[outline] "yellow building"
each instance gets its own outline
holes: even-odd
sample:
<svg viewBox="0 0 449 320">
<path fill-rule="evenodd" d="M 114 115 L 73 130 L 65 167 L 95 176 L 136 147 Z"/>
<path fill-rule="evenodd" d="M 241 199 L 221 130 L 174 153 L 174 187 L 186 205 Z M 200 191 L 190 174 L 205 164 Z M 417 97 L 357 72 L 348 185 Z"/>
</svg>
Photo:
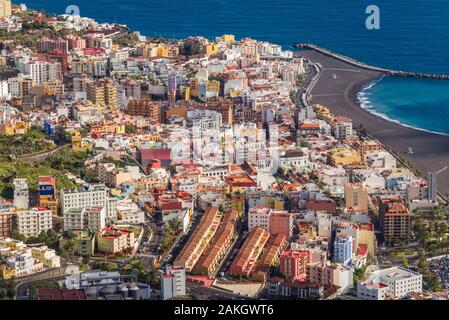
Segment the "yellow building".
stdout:
<svg viewBox="0 0 449 320">
<path fill-rule="evenodd" d="M 63 95 L 64 93 L 64 85 L 61 81 L 57 80 L 53 80 L 55 81 L 49 81 L 44 84 L 45 92 L 48 96 Z"/>
<path fill-rule="evenodd" d="M 223 41 L 227 43 L 234 42 L 235 40 L 235 36 L 231 34 L 224 34 L 226 35 L 222 35 L 221 37 Z"/>
<path fill-rule="evenodd" d="M 32 257 L 40 261 L 45 267 L 50 268 L 56 268 L 60 267 L 60 257 L 56 255 L 56 254 L 55 250 L 51 249 L 50 249 L 46 246 L 43 246 L 39 247 L 32 247 L 31 250 Z"/>
<path fill-rule="evenodd" d="M 207 91 L 210 92 L 216 92 L 218 96 L 220 89 L 220 82 L 216 80 L 211 80 L 207 82 Z"/>
<path fill-rule="evenodd" d="M 185 101 L 189 101 L 190 99 L 190 87 L 186 87 L 184 93 L 184 99 Z"/>
<path fill-rule="evenodd" d="M 125 124 L 107 123 L 109 124 L 104 124 L 96 126 L 93 126 L 90 131 L 91 134 L 112 133 L 119 134 L 124 134 L 125 132 Z"/>
<path fill-rule="evenodd" d="M 315 104 L 313 107 L 314 110 L 317 115 L 317 119 L 318 118 L 327 122 L 327 123 L 332 124 L 334 120 L 335 117 L 328 107 L 327 107 L 323 105 Z"/>
<path fill-rule="evenodd" d="M 11 7 L 11 0 L 0 0 L 0 18 L 3 18 L 11 16 L 12 12 Z"/>
<path fill-rule="evenodd" d="M 264 198 L 264 205 L 270 208 L 272 208 L 276 210 L 284 210 L 284 200 L 276 197 L 272 197 L 268 196 Z"/>
<path fill-rule="evenodd" d="M 96 82 L 87 82 L 87 99 L 96 104 L 98 107 L 103 108 L 118 109 L 118 93 L 116 85 L 112 81 L 108 79 L 104 79 Z"/>
<path fill-rule="evenodd" d="M 207 45 L 205 49 L 205 53 L 208 55 L 213 55 L 218 53 L 219 52 L 219 48 L 217 44 L 216 43 L 212 43 L 208 45 Z"/>
<path fill-rule="evenodd" d="M 57 215 L 58 199 L 56 199 L 51 196 L 48 196 L 42 195 L 40 196 L 39 197 L 39 205 L 45 207 L 46 207 L 51 210 L 53 215 L 55 216 Z"/>
<path fill-rule="evenodd" d="M 342 165 L 352 165 L 361 164 L 362 162 L 362 158 L 360 153 L 351 148 L 348 148 L 342 147 L 340 148 L 336 148 L 332 150 L 328 153 L 328 161 L 331 165 L 335 166 Z"/>
<path fill-rule="evenodd" d="M 21 134 L 22 135 L 27 133 L 28 129 L 28 124 L 29 123 L 20 121 L 21 122 L 11 123 L 5 123 L 0 125 L 0 135 L 12 136 Z"/>
<path fill-rule="evenodd" d="M 89 143 L 86 139 L 82 138 L 81 134 L 80 134 L 79 130 L 73 130 L 71 133 L 71 137 L 72 149 L 77 152 L 84 152 L 92 150 L 93 147 L 91 143 Z"/>
<path fill-rule="evenodd" d="M 0 278 L 2 278 L 6 280 L 11 279 L 15 277 L 16 277 L 16 270 L 14 269 L 10 269 L 5 263 L 4 265 L 0 265 Z"/>
<path fill-rule="evenodd" d="M 133 232 L 121 228 L 107 227 L 102 229 L 98 235 L 98 250 L 102 252 L 111 253 L 117 253 L 123 251 L 127 249 L 132 249 L 135 243 L 134 234 Z"/>
</svg>

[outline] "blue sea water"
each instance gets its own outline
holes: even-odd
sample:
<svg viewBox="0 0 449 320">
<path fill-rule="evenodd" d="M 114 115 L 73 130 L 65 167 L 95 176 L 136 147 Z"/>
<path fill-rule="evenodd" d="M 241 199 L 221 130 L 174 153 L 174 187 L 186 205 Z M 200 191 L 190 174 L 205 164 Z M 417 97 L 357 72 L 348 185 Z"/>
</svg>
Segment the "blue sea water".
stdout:
<svg viewBox="0 0 449 320">
<path fill-rule="evenodd" d="M 26 4 L 35 9 L 43 9 L 48 12 L 62 14 L 68 5 L 78 5 L 82 16 L 89 16 L 101 22 L 116 22 L 124 24 L 147 35 L 160 35 L 166 37 L 182 38 L 191 35 L 203 35 L 210 38 L 226 33 L 231 33 L 239 37 L 247 36 L 276 43 L 286 48 L 297 42 L 311 42 L 372 65 L 407 71 L 449 74 L 449 4 L 449 0 L 262 0 L 157 0 L 22 0 Z M 386 78 L 365 91 L 371 100 L 372 109 L 404 124 L 438 132 L 449 133 L 449 113 L 449 82 Z M 366 6 L 374 4 L 380 8 L 381 30 L 366 30 Z"/>
</svg>

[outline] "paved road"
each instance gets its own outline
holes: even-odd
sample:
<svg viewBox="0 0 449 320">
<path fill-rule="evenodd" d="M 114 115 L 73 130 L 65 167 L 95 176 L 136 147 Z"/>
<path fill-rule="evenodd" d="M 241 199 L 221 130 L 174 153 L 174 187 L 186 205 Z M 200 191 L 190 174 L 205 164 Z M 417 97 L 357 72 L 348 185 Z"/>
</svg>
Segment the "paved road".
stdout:
<svg viewBox="0 0 449 320">
<path fill-rule="evenodd" d="M 55 269 L 50 269 L 30 276 L 19 278 L 17 283 L 16 290 L 16 300 L 28 300 L 27 292 L 30 288 L 33 283 L 44 280 L 59 280 L 65 278 L 65 268 L 53 268 Z"/>
</svg>

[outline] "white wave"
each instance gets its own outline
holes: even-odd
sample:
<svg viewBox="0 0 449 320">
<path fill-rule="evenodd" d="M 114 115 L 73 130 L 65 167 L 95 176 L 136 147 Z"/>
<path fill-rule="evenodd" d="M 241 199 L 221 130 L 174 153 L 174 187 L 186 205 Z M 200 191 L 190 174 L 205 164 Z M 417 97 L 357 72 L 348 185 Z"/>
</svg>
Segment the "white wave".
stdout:
<svg viewBox="0 0 449 320">
<path fill-rule="evenodd" d="M 399 125 L 405 127 L 425 132 L 445 136 L 449 136 L 449 134 L 441 132 L 429 130 L 403 123 L 397 120 L 391 118 L 387 115 L 376 110 L 376 109 L 372 102 L 369 98 L 372 94 L 371 92 L 368 92 L 371 88 L 381 81 L 386 76 L 384 76 L 376 80 L 363 87 L 361 91 L 357 95 L 357 100 L 361 107 L 361 108 L 374 115 L 385 120 Z"/>
</svg>

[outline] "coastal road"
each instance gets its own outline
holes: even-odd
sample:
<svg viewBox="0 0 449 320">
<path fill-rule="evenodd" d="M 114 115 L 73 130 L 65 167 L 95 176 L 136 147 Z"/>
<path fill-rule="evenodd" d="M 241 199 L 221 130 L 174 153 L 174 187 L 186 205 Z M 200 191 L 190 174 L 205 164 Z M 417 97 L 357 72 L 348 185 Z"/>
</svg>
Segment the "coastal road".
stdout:
<svg viewBox="0 0 449 320">
<path fill-rule="evenodd" d="M 317 82 L 311 91 L 310 100 L 312 104 L 322 104 L 329 107 L 335 115 L 342 115 L 352 118 L 354 128 L 365 130 L 367 134 L 372 136 L 391 148 L 408 160 L 425 176 L 430 172 L 438 172 L 438 191 L 445 195 L 449 192 L 449 170 L 441 170 L 449 165 L 449 136 L 439 135 L 403 126 L 376 116 L 361 108 L 356 95 L 361 91 L 363 87 L 382 77 L 382 73 L 362 69 L 311 50 L 304 50 L 296 54 L 321 65 L 322 71 Z M 408 154 L 409 148 L 413 149 L 413 154 Z"/>
</svg>

